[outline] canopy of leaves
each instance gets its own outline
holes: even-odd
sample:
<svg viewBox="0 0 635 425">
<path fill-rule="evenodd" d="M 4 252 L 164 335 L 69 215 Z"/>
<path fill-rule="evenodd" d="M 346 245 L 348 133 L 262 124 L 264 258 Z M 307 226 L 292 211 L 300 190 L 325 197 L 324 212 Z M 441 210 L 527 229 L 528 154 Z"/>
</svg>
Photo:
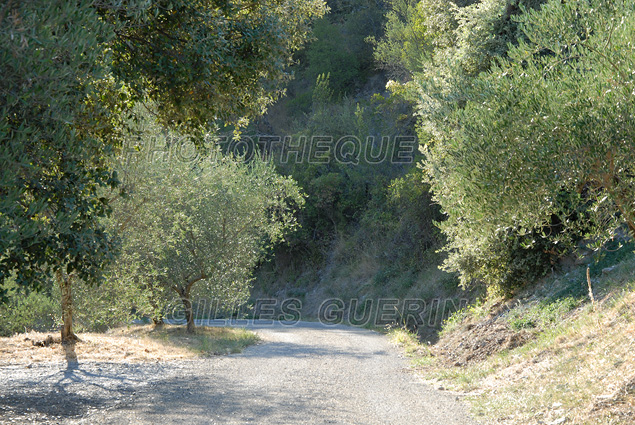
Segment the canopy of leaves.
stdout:
<svg viewBox="0 0 635 425">
<path fill-rule="evenodd" d="M 520 21 L 527 39 L 508 51 L 509 59 L 473 80 L 461 89 L 467 102 L 463 106 L 456 105 L 448 117 L 449 126 L 442 139 L 430 146 L 426 168 L 431 176 L 436 198 L 449 217 L 443 228 L 450 237 L 452 250 L 480 249 L 488 236 L 506 232 L 511 228 L 530 230 L 549 226 L 555 216 L 563 226 L 599 242 L 612 238 L 620 224 L 627 224 L 631 231 L 635 230 L 635 182 L 632 166 L 635 161 L 635 127 L 633 93 L 635 69 L 634 33 L 635 7 L 631 1 L 551 1 L 539 11 L 528 12 Z"/>
<path fill-rule="evenodd" d="M 544 0 L 421 0 L 417 1 L 393 0 L 385 27 L 385 36 L 375 43 L 375 58 L 394 80 L 386 86 L 394 95 L 413 101 L 418 109 L 418 133 L 421 144 L 443 150 L 446 144 L 453 144 L 454 131 L 461 126 L 453 114 L 463 108 L 468 100 L 466 89 L 470 87 L 474 78 L 508 56 L 508 49 L 526 38 L 516 18 L 543 5 Z M 533 278 L 536 269 L 539 275 L 545 269 L 535 265 L 543 262 L 550 267 L 549 255 L 544 255 L 545 250 L 552 252 L 554 246 L 534 244 L 532 234 L 541 230 L 529 228 L 528 235 L 519 234 L 518 229 L 509 229 L 498 235 L 481 233 L 481 237 L 464 238 L 449 249 L 461 251 L 454 258 L 456 266 L 450 269 L 461 271 L 464 283 L 476 279 L 490 283 L 505 281 L 503 286 L 514 286 Z M 435 182 L 437 178 L 445 178 L 441 171 L 431 177 Z"/>
<path fill-rule="evenodd" d="M 158 113 L 165 124 L 186 124 L 192 129 L 218 119 L 226 123 L 241 124 L 246 117 L 261 115 L 283 92 L 285 83 L 291 78 L 288 69 L 294 52 L 301 47 L 308 36 L 312 19 L 322 16 L 326 10 L 323 0 L 231 0 L 201 0 L 141 1 L 123 2 L 106 0 L 98 3 L 100 12 L 115 30 L 115 39 L 111 46 L 113 53 L 113 73 L 128 83 L 138 99 L 151 100 L 158 105 Z"/>
<path fill-rule="evenodd" d="M 99 138 L 107 132 L 108 123 L 96 124 L 109 115 L 89 103 L 96 91 L 90 82 L 105 78 L 108 71 L 104 63 L 107 59 L 103 44 L 111 41 L 111 32 L 88 2 L 41 1 L 29 2 L 7 1 L 0 9 L 0 59 L 2 74 L 0 85 L 0 279 L 4 281 L 15 270 L 19 283 L 40 287 L 51 268 L 63 265 L 88 280 L 96 275 L 103 264 L 111 257 L 112 241 L 95 219 L 107 213 L 106 201 L 97 195 L 97 187 L 114 185 L 117 177 L 105 166 L 105 159 L 111 152 L 109 145 Z"/>
<path fill-rule="evenodd" d="M 98 277 L 104 264 L 112 258 L 114 242 L 98 221 L 109 211 L 106 198 L 99 195 L 99 186 L 115 187 L 118 183 L 117 175 L 107 166 L 108 158 L 118 148 L 124 134 L 125 123 L 136 100 L 155 107 L 156 116 L 168 127 L 183 125 L 193 130 L 217 120 L 239 123 L 246 117 L 259 114 L 281 94 L 290 75 L 286 70 L 292 55 L 308 36 L 310 19 L 323 15 L 326 5 L 320 0 L 284 1 L 235 1 L 89 0 L 73 2 L 43 0 L 25 1 L 9 0 L 0 5 L 0 61 L 2 72 L 0 90 L 0 280 L 4 280 L 15 270 L 19 284 L 40 287 L 52 270 L 63 268 L 89 282 Z"/>
<path fill-rule="evenodd" d="M 250 275 L 268 245 L 281 239 L 285 230 L 295 227 L 295 210 L 305 202 L 293 180 L 277 174 L 270 165 L 258 159 L 245 164 L 241 159 L 223 155 L 213 148 L 207 156 L 188 161 L 172 157 L 171 161 L 165 156 L 152 157 L 152 146 L 146 145 L 126 164 L 122 166 L 124 183 L 132 196 L 115 202 L 111 225 L 119 231 L 123 239 L 122 254 L 112 271 L 111 280 L 148 289 L 150 308 L 159 310 L 172 297 L 188 298 L 198 294 L 232 306 L 243 302 L 249 294 Z M 165 144 L 178 143 L 178 139 L 164 139 Z M 160 311 L 147 311 L 155 316 Z"/>
</svg>

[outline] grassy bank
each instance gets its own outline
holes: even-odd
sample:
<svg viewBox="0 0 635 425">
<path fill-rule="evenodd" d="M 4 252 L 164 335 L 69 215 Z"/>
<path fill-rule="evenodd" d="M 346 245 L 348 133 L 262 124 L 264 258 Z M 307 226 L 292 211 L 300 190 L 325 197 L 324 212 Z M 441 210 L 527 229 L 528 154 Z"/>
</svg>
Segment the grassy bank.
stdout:
<svg viewBox="0 0 635 425">
<path fill-rule="evenodd" d="M 486 424 L 632 424 L 635 420 L 635 259 L 629 258 L 614 266 L 595 271 L 591 276 L 595 303 L 590 303 L 585 268 L 581 267 L 545 280 L 511 300 L 493 299 L 472 306 L 448 319 L 438 342 L 433 345 L 423 344 L 413 335 L 401 329 L 392 330 L 393 341 L 402 346 L 420 373 L 436 386 L 456 393 L 468 401 L 477 420 Z"/>
<path fill-rule="evenodd" d="M 254 333 L 242 328 L 212 327 L 197 327 L 194 334 L 188 334 L 183 326 L 176 326 L 165 325 L 158 327 L 153 327 L 149 326 L 151 330 L 147 332 L 147 327 L 132 329 L 131 335 L 146 335 L 152 339 L 170 347 L 182 347 L 195 354 L 206 356 L 239 353 L 247 347 L 258 342 L 260 338 Z"/>
</svg>

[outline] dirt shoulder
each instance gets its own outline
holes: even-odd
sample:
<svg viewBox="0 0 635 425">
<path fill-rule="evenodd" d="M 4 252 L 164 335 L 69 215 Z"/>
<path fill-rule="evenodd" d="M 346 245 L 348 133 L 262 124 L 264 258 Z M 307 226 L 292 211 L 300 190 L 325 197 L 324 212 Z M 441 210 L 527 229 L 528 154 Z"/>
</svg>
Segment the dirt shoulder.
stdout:
<svg viewBox="0 0 635 425">
<path fill-rule="evenodd" d="M 79 334 L 80 341 L 72 346 L 61 345 L 59 334 L 30 332 L 0 339 L 0 366 L 27 365 L 42 362 L 74 361 L 124 363 L 168 361 L 190 359 L 202 356 L 235 353 L 240 351 L 247 346 L 257 342 L 257 336 L 240 329 L 218 328 L 198 328 L 195 335 L 188 335 L 182 327 L 165 325 L 156 329 L 153 325 L 137 326 L 115 329 L 105 333 L 85 333 Z"/>
</svg>

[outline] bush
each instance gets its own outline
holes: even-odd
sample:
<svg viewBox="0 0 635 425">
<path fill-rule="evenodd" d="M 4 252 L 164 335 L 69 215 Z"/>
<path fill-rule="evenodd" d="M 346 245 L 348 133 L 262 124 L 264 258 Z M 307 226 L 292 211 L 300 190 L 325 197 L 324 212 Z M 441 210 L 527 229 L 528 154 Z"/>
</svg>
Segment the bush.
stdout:
<svg viewBox="0 0 635 425">
<path fill-rule="evenodd" d="M 514 229 L 508 229 L 492 235 L 487 238 L 475 240 L 454 239 L 451 245 L 447 245 L 444 249 L 451 252 L 443 265 L 443 269 L 449 272 L 455 272 L 459 274 L 461 286 L 466 287 L 476 283 L 484 284 L 491 293 L 498 293 L 505 296 L 510 296 L 518 289 L 544 276 L 550 271 L 555 260 L 554 242 L 535 233 L 521 234 Z M 460 245 L 460 249 L 452 248 Z"/>
<path fill-rule="evenodd" d="M 551 301 L 547 300 L 533 304 L 527 307 L 518 307 L 510 311 L 506 317 L 507 321 L 512 329 L 518 331 L 522 329 L 544 329 L 552 325 L 557 323 L 564 318 L 566 314 L 578 306 L 581 302 L 571 297 L 568 297 Z"/>
<path fill-rule="evenodd" d="M 116 279 L 110 275 L 107 281 L 98 286 L 76 285 L 73 294 L 75 324 L 77 329 L 84 332 L 104 332 L 109 329 L 132 323 L 132 319 L 139 319 L 141 315 L 152 311 L 148 304 L 148 296 L 140 284 L 125 284 L 122 279 Z"/>
<path fill-rule="evenodd" d="M 75 285 L 73 292 L 74 307 L 73 311 L 77 329 L 84 332 L 102 332 L 114 327 L 130 323 L 133 319 L 138 317 L 137 313 L 148 310 L 148 306 L 142 305 L 148 301 L 143 295 L 142 289 L 133 285 L 125 287 L 116 281 L 108 280 L 99 286 Z M 48 285 L 47 289 L 40 292 L 28 291 L 19 287 L 9 280 L 3 287 L 8 293 L 8 299 L 6 303 L 0 305 L 0 336 L 8 336 L 18 333 L 32 331 L 42 332 L 57 331 L 61 323 L 61 313 L 59 288 L 53 284 Z"/>
<path fill-rule="evenodd" d="M 18 288 L 12 281 L 8 281 L 4 284 L 4 288 L 8 293 L 8 297 L 7 302 L 0 304 L 0 336 L 10 336 L 17 333 L 32 331 L 46 332 L 55 330 L 61 323 L 61 314 L 58 294 L 49 292 L 26 292 L 26 289 Z"/>
<path fill-rule="evenodd" d="M 632 136 L 635 132 L 632 90 L 624 89 L 633 85 L 635 8 L 633 2 L 592 0 L 563 2 L 555 0 L 518 18 L 527 39 L 508 49 L 506 60 L 472 78 L 469 74 L 461 84 L 445 88 L 440 84 L 435 101 L 420 102 L 422 109 L 430 105 L 431 112 L 422 112 L 429 143 L 424 167 L 428 173 L 435 197 L 449 218 L 442 226 L 452 246 L 448 269 L 461 271 L 464 284 L 475 278 L 509 292 L 526 282 L 542 275 L 549 269 L 549 253 L 555 247 L 544 238 L 536 238 L 535 234 L 513 235 L 516 229 L 532 230 L 550 227 L 556 217 L 560 228 L 554 236 L 565 242 L 583 236 L 594 251 L 620 234 L 618 228 L 623 225 L 635 234 L 634 200 L 635 196 L 635 176 L 630 165 L 635 161 Z M 420 93 L 430 93 L 424 83 L 419 88 Z M 571 219 L 583 210 L 582 219 Z M 437 108 L 437 104 L 446 104 L 447 110 Z M 427 79 L 431 87 L 437 82 Z"/>
</svg>

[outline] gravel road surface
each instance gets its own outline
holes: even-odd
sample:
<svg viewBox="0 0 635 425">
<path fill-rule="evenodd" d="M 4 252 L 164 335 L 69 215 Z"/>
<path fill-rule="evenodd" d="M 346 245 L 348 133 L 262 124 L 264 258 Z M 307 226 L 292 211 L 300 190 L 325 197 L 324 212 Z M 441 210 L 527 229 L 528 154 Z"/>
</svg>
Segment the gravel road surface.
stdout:
<svg viewBox="0 0 635 425">
<path fill-rule="evenodd" d="M 463 405 L 452 396 L 435 390 L 421 381 L 408 367 L 408 363 L 383 335 L 364 329 L 303 322 L 291 326 L 254 323 L 250 325 L 264 341 L 237 355 L 174 362 L 125 364 L 81 362 L 77 364 L 45 363 L 0 368 L 0 423 L 125 424 L 416 424 L 435 425 L 474 424 Z"/>
</svg>

